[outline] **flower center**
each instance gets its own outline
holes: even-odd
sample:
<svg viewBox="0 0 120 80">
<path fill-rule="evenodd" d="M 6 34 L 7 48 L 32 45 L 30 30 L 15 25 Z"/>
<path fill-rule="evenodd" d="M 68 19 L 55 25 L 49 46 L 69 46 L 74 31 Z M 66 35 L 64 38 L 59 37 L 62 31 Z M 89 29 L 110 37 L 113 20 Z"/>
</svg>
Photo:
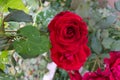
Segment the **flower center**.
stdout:
<svg viewBox="0 0 120 80">
<path fill-rule="evenodd" d="M 74 36 L 75 32 L 75 31 L 72 27 L 68 27 L 66 30 L 66 38 L 70 39 L 71 38 Z"/>
<path fill-rule="evenodd" d="M 74 56 L 68 53 L 64 53 L 66 54 L 61 55 L 60 60 L 61 62 L 68 61 L 66 62 L 73 61 L 74 60 Z"/>
<path fill-rule="evenodd" d="M 64 55 L 66 59 L 72 61 L 73 59 L 73 55 L 69 54 L 66 54 Z"/>
</svg>

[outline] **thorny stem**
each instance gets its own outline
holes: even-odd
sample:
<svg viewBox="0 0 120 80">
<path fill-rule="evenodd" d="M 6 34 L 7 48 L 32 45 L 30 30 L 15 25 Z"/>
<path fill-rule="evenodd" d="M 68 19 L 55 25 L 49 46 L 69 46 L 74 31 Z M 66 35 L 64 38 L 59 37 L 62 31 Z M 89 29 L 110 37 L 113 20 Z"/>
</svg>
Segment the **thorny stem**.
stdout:
<svg viewBox="0 0 120 80">
<path fill-rule="evenodd" d="M 100 69 L 102 63 L 98 56 L 96 56 L 96 58 L 94 62 L 94 64 L 91 71 L 94 71 L 95 69 L 95 67 L 97 64 Z"/>
<path fill-rule="evenodd" d="M 97 63 L 100 69 L 100 61 L 98 56 L 95 58 L 97 59 Z"/>
</svg>

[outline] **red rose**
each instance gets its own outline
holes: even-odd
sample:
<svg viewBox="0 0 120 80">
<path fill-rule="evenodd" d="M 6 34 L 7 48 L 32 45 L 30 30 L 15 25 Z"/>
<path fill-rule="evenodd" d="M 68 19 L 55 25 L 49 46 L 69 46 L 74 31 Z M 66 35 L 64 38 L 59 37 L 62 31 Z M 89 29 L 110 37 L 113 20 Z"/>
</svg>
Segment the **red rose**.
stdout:
<svg viewBox="0 0 120 80">
<path fill-rule="evenodd" d="M 82 80 L 82 76 L 80 74 L 78 70 L 77 71 L 75 70 L 71 72 L 68 72 L 69 76 L 70 76 L 70 80 Z"/>
<path fill-rule="evenodd" d="M 109 77 L 109 75 L 110 71 L 106 69 L 105 71 L 101 71 L 99 68 L 96 72 L 89 72 L 85 73 L 82 80 L 110 80 Z"/>
<path fill-rule="evenodd" d="M 110 70 L 111 71 L 110 76 L 110 80 L 120 80 L 120 51 L 111 51 L 110 54 L 110 59 L 106 58 L 105 57 L 104 61 L 106 64 L 106 68 Z"/>
<path fill-rule="evenodd" d="M 87 36 L 88 32 L 86 23 L 85 23 L 81 17 L 71 12 L 67 11 L 63 12 L 62 12 L 56 15 L 53 19 L 49 24 L 48 27 L 50 34 L 50 41 L 52 46 L 50 50 L 51 52 L 51 57 L 54 62 L 59 66 L 57 67 L 60 67 L 66 70 L 78 70 L 83 64 L 86 60 L 86 59 L 90 53 L 90 51 L 88 47 L 87 46 L 87 40 L 88 42 Z"/>
</svg>

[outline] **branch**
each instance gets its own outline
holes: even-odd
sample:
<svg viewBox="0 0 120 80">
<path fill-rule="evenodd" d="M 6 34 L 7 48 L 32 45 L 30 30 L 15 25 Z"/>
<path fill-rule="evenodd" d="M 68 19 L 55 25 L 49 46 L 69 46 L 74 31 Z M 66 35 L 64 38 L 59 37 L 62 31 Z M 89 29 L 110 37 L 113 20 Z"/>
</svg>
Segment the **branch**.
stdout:
<svg viewBox="0 0 120 80">
<path fill-rule="evenodd" d="M 0 15 L 2 23 L 0 27 L 0 33 L 4 33 L 5 32 L 4 29 L 4 23 L 3 14 L 1 12 Z"/>
</svg>

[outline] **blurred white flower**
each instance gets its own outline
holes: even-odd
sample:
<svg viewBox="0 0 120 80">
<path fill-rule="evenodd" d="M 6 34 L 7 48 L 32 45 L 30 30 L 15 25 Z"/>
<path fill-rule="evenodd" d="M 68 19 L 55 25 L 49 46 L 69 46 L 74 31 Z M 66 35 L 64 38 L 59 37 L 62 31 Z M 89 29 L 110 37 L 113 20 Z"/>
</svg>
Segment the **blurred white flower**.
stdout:
<svg viewBox="0 0 120 80">
<path fill-rule="evenodd" d="M 47 68 L 49 71 L 49 72 L 44 75 L 43 80 L 52 80 L 54 76 L 57 66 L 54 62 L 50 62 L 52 63 L 48 63 Z"/>
</svg>

